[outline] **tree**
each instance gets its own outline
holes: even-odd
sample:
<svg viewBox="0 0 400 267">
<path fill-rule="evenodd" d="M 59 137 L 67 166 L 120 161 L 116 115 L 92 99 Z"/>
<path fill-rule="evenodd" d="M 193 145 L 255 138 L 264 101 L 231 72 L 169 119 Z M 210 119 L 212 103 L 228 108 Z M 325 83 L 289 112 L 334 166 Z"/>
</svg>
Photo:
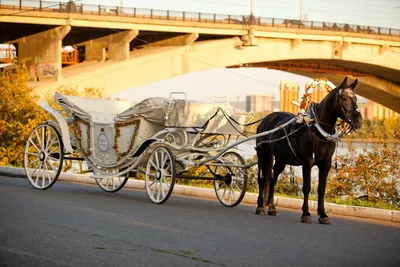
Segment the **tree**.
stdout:
<svg viewBox="0 0 400 267">
<path fill-rule="evenodd" d="M 23 61 L 19 62 L 15 62 L 15 68 L 0 72 L 0 166 L 8 165 L 21 167 L 23 164 L 25 144 L 30 134 L 35 127 L 47 119 L 49 115 L 39 105 L 39 96 L 34 93 L 32 88 L 29 88 L 27 83 L 29 75 L 28 71 Z M 64 86 L 57 89 L 60 93 L 68 95 L 79 95 L 89 97 L 103 97 L 103 91 L 93 88 L 87 88 L 80 90 L 76 87 L 68 87 Z M 49 103 L 53 102 L 54 94 L 48 94 L 44 99 Z M 57 104 L 51 104 L 54 108 Z"/>
<path fill-rule="evenodd" d="M 29 135 L 38 124 L 45 119 L 45 112 L 39 107 L 38 103 L 39 97 L 32 94 L 32 88 L 27 87 L 28 72 L 23 62 L 16 62 L 13 69 L 0 72 L 0 165 L 5 165 L 22 166 L 23 162 L 23 153 L 26 141 Z"/>
</svg>

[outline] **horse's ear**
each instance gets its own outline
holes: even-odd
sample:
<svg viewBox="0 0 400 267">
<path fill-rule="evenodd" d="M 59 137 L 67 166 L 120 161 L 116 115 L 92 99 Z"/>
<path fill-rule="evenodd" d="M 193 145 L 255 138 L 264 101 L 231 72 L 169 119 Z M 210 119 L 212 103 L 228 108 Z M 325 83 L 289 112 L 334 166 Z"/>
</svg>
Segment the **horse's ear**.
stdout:
<svg viewBox="0 0 400 267">
<path fill-rule="evenodd" d="M 347 84 L 347 77 L 345 77 L 343 81 L 339 86 L 339 88 L 344 89 L 346 88 Z"/>
<path fill-rule="evenodd" d="M 356 79 L 353 83 L 348 86 L 353 90 L 354 90 L 358 82 L 358 79 Z"/>
</svg>

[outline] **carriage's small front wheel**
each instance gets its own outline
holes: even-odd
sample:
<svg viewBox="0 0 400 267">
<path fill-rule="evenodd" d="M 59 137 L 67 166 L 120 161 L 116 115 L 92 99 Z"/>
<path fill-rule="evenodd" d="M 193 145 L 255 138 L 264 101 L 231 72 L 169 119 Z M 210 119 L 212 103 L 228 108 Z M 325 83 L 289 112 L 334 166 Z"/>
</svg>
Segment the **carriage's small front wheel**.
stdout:
<svg viewBox="0 0 400 267">
<path fill-rule="evenodd" d="M 130 177 L 124 176 L 126 177 L 122 177 L 102 178 L 95 178 L 96 182 L 100 188 L 106 192 L 111 193 L 117 192 L 118 191 L 122 189 L 127 182 L 129 178 Z M 107 169 L 106 172 L 109 173 L 118 173 L 119 171 L 115 169 Z"/>
<path fill-rule="evenodd" d="M 24 167 L 28 180 L 33 187 L 43 190 L 50 188 L 55 183 L 59 176 L 62 169 L 64 155 L 62 139 L 58 131 L 54 126 L 46 124 L 41 124 L 34 129 L 30 135 L 26 144 L 24 155 Z"/>
<path fill-rule="evenodd" d="M 153 203 L 161 204 L 168 200 L 173 190 L 175 183 L 175 160 L 172 153 L 168 148 L 159 146 L 151 154 L 148 161 L 146 169 L 146 177 L 145 181 L 146 191 L 148 196 Z"/>
<path fill-rule="evenodd" d="M 235 152 L 231 151 L 224 154 L 220 160 L 220 162 L 226 164 L 225 166 L 219 166 L 216 168 L 216 172 L 220 180 L 215 180 L 214 185 L 215 191 L 218 199 L 224 206 L 229 207 L 233 207 L 239 204 L 242 200 L 246 192 L 248 185 L 248 172 L 247 168 L 241 167 L 236 166 L 239 165 L 245 165 L 245 161 L 241 155 Z"/>
</svg>

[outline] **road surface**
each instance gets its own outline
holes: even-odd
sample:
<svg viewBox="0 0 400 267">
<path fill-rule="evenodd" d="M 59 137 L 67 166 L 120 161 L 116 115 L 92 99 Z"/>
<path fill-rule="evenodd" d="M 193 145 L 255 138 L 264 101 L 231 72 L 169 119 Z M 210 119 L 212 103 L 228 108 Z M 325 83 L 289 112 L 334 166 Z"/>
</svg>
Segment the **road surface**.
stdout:
<svg viewBox="0 0 400 267">
<path fill-rule="evenodd" d="M 400 225 L 395 223 L 387 223 L 371 220 L 363 220 L 339 216 L 331 216 L 332 226 L 318 224 L 316 214 L 312 214 L 314 223 L 309 225 L 300 223 L 301 210 L 279 209 L 279 217 L 255 216 L 255 206 L 242 204 L 234 208 L 225 208 L 215 198 L 215 201 L 178 196 L 173 194 L 167 202 L 161 205 L 152 204 L 143 190 L 122 190 L 115 194 L 106 193 L 96 186 L 58 182 L 49 190 L 43 191 L 32 188 L 26 179 L 12 178 L 0 176 L 0 266 L 203 266 L 353 266 L 400 266 Z"/>
</svg>

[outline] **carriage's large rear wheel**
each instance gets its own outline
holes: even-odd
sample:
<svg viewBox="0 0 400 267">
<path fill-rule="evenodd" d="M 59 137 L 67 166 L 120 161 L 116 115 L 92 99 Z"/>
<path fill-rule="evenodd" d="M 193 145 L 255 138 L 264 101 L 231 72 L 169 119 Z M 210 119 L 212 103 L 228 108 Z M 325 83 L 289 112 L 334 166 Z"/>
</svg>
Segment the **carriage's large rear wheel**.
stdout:
<svg viewBox="0 0 400 267">
<path fill-rule="evenodd" d="M 111 193 L 117 192 L 118 191 L 124 187 L 124 186 L 127 182 L 129 178 L 128 176 L 124 176 L 126 177 L 122 177 L 102 178 L 95 178 L 96 182 L 100 188 L 106 192 Z M 118 170 L 114 169 L 107 169 L 106 172 L 109 173 L 118 173 Z"/>
<path fill-rule="evenodd" d="M 216 168 L 216 172 L 219 176 L 224 178 L 224 180 L 215 180 L 214 185 L 215 191 L 218 199 L 224 206 L 229 207 L 233 207 L 239 204 L 242 200 L 246 192 L 248 185 L 248 172 L 247 168 L 237 167 L 232 165 L 244 165 L 245 161 L 241 155 L 237 153 L 232 151 L 233 152 L 228 152 L 223 155 L 221 161 L 227 164 L 227 166 L 219 166 Z"/>
<path fill-rule="evenodd" d="M 50 188 L 55 183 L 59 176 L 62 169 L 64 155 L 62 139 L 58 131 L 53 125 L 41 124 L 34 129 L 30 135 L 26 144 L 24 156 L 24 167 L 28 180 L 33 187 L 43 190 Z"/>
<path fill-rule="evenodd" d="M 172 153 L 168 148 L 164 147 L 157 147 L 151 154 L 148 161 L 146 169 L 146 177 L 145 181 L 146 191 L 148 196 L 153 203 L 161 204 L 168 200 L 173 190 L 175 183 L 175 178 L 176 174 L 175 169 L 175 160 Z"/>
</svg>

